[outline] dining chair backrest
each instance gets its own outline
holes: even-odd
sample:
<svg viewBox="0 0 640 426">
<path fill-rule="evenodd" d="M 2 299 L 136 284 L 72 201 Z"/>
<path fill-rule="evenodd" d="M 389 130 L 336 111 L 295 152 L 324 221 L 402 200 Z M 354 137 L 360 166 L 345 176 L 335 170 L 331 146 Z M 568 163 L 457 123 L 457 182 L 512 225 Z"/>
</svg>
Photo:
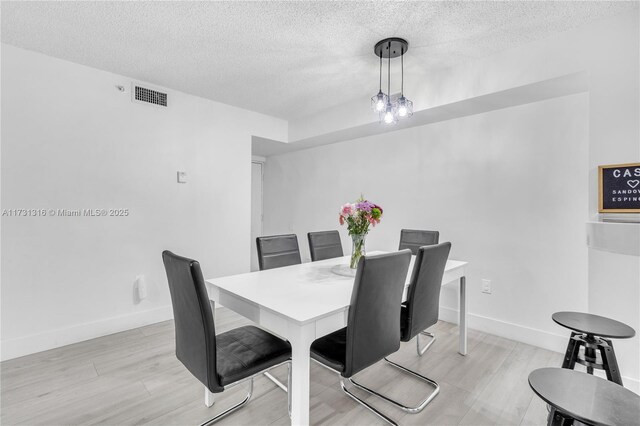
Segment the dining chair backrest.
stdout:
<svg viewBox="0 0 640 426">
<path fill-rule="evenodd" d="M 423 246 L 438 244 L 439 240 L 439 232 L 437 231 L 420 230 L 402 229 L 400 239 L 399 250 L 410 249 L 413 255 L 417 255 L 418 249 Z"/>
<path fill-rule="evenodd" d="M 175 337 L 176 355 L 179 361 L 201 382 L 212 392 L 220 392 L 223 388 L 219 382 L 216 366 L 216 340 L 213 314 L 201 269 L 197 261 L 176 255 L 169 251 L 163 251 L 162 256 L 167 276 L 172 304 L 175 326 Z"/>
<path fill-rule="evenodd" d="M 407 341 L 414 337 L 420 332 L 437 323 L 439 314 L 439 299 L 444 271 L 451 247 L 450 241 L 439 244 L 419 248 L 415 261 L 408 291 L 406 304 L 408 310 L 407 317 L 408 323 L 403 333 L 402 340 Z"/>
<path fill-rule="evenodd" d="M 345 366 L 342 376 L 350 377 L 365 368 L 379 361 L 398 350 L 400 346 L 400 330 L 399 326 L 402 297 L 411 257 L 409 249 L 403 251 L 373 256 L 362 256 L 359 261 L 353 288 L 348 315 Z"/>
<path fill-rule="evenodd" d="M 308 239 L 311 258 L 312 261 L 316 261 L 339 257 L 343 257 L 343 251 L 340 236 L 338 231 L 332 230 L 333 231 L 310 232 L 308 234 Z"/>
<path fill-rule="evenodd" d="M 301 264 L 301 260 L 297 237 L 295 234 L 282 235 L 259 237 L 256 240 L 257 251 L 259 266 L 259 270 L 265 270 L 287 266 Z"/>
</svg>

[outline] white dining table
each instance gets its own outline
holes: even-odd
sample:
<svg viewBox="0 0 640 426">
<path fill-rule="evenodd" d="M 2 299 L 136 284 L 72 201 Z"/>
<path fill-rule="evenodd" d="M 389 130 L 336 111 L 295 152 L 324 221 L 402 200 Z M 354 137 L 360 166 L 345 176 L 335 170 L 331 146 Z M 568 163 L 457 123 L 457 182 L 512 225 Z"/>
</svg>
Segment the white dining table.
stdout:
<svg viewBox="0 0 640 426">
<path fill-rule="evenodd" d="M 336 267 L 349 263 L 349 256 L 326 260 L 211 279 L 206 280 L 208 293 L 211 300 L 251 320 L 260 326 L 288 340 L 292 348 L 292 381 L 290 389 L 292 400 L 291 425 L 309 425 L 310 347 L 314 340 L 346 326 L 354 278 L 335 273 Z M 466 284 L 465 270 L 467 261 L 447 260 L 442 285 L 457 281 L 459 300 L 459 353 L 463 355 L 467 353 Z M 405 294 L 408 287 L 415 256 L 412 256 L 406 280 Z M 381 254 L 385 252 L 370 252 L 369 255 Z"/>
</svg>

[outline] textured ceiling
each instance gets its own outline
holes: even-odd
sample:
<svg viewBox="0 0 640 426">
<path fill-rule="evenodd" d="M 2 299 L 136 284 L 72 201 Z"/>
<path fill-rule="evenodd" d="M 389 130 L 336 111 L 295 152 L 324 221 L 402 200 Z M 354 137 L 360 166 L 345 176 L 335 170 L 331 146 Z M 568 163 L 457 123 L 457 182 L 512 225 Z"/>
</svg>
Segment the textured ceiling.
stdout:
<svg viewBox="0 0 640 426">
<path fill-rule="evenodd" d="M 372 51 L 374 43 L 383 37 L 398 36 L 408 39 L 411 47 L 405 58 L 406 92 L 419 83 L 418 77 L 431 69 L 448 66 L 549 36 L 606 16 L 637 10 L 638 2 L 348 2 L 60 2 L 2 2 L 2 42 L 237 106 L 287 119 L 294 119 L 355 99 L 366 100 L 377 91 L 378 62 Z"/>
</svg>

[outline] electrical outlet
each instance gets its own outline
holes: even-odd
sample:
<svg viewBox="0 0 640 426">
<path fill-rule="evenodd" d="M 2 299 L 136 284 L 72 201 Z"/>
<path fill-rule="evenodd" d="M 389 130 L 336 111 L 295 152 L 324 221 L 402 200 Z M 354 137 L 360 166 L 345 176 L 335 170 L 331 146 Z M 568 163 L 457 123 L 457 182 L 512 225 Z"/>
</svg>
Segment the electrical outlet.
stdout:
<svg viewBox="0 0 640 426">
<path fill-rule="evenodd" d="M 489 294 L 493 293 L 492 292 L 491 285 L 491 280 L 487 279 L 482 279 L 482 290 L 481 288 L 482 293 Z"/>
<path fill-rule="evenodd" d="M 138 275 L 135 279 L 134 286 L 136 293 L 137 298 L 139 301 L 144 300 L 147 296 L 148 295 L 147 290 L 147 286 L 146 279 L 144 275 Z"/>
</svg>

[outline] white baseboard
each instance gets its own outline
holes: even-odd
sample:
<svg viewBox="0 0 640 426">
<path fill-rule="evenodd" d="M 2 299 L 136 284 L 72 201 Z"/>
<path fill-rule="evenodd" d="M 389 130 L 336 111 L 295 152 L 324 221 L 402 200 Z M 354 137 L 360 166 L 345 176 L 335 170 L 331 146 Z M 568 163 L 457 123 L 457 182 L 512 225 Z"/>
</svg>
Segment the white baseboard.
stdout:
<svg viewBox="0 0 640 426">
<path fill-rule="evenodd" d="M 167 320 L 173 318 L 173 313 L 170 305 L 154 309 L 118 316 L 85 323 L 13 339 L 4 340 L 0 341 L 0 360 L 7 360 L 71 344 L 135 328 Z"/>
<path fill-rule="evenodd" d="M 622 376 L 623 383 L 624 387 L 630 390 L 639 395 L 640 395 L 640 380 L 631 378 L 627 376 Z"/>
<path fill-rule="evenodd" d="M 468 312 L 467 317 L 468 328 L 473 329 L 545 349 L 560 353 L 564 353 L 566 349 L 568 335 L 558 335 L 545 331 L 474 314 Z M 458 324 L 458 310 L 446 307 L 440 307 L 440 319 L 447 322 Z M 632 378 L 627 376 L 622 377 L 624 386 L 634 392 L 640 394 L 640 380 L 636 378 Z"/>
<path fill-rule="evenodd" d="M 549 332 L 499 320 L 471 313 L 467 313 L 467 327 L 477 330 L 509 339 L 539 347 L 556 352 L 564 353 L 567 343 L 567 336 L 553 334 Z M 458 324 L 458 311 L 454 309 L 445 307 L 440 307 L 440 318 L 445 321 Z"/>
</svg>

